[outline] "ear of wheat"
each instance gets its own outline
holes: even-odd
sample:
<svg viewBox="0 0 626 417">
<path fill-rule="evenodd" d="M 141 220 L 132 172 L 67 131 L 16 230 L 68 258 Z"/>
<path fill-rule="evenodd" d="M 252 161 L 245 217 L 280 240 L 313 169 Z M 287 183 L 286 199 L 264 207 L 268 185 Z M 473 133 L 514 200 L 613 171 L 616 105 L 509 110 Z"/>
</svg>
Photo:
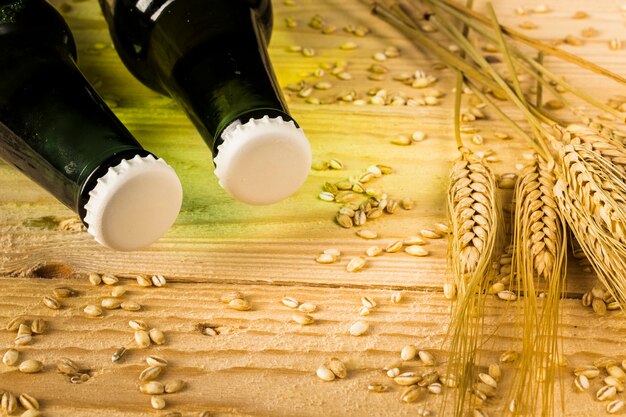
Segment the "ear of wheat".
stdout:
<svg viewBox="0 0 626 417">
<path fill-rule="evenodd" d="M 554 415 L 554 378 L 556 374 L 556 358 L 558 358 L 558 339 L 559 301 L 565 284 L 565 258 L 566 254 L 565 225 L 554 198 L 553 190 L 556 180 L 554 172 L 554 161 L 547 162 L 538 156 L 535 160 L 527 165 L 520 176 L 515 193 L 515 221 L 513 269 L 518 288 L 523 294 L 523 320 L 522 351 L 521 360 L 512 387 L 508 404 L 514 401 L 518 406 L 512 409 L 507 407 L 506 412 L 515 415 L 532 414 L 540 408 L 542 416 Z M 537 298 L 539 291 L 544 294 L 542 298 Z"/>
<path fill-rule="evenodd" d="M 448 256 L 449 265 L 457 290 L 457 298 L 450 327 L 451 341 L 448 375 L 458 379 L 459 389 L 455 402 L 455 414 L 460 415 L 470 401 L 467 392 L 474 380 L 478 346 L 481 332 L 485 294 L 490 283 L 488 278 L 494 252 L 500 216 L 496 200 L 496 185 L 494 173 L 482 160 L 463 148 L 462 154 L 455 163 L 451 172 L 448 193 L 449 220 L 452 227 L 452 234 Z"/>
<path fill-rule="evenodd" d="M 598 275 L 599 279 L 620 304 L 623 310 L 626 305 L 626 246 L 626 177 L 612 164 L 598 153 L 583 145 L 572 144 L 561 146 L 559 153 L 562 163 L 560 168 L 562 172 L 554 188 L 555 197 L 559 208 Z"/>
<path fill-rule="evenodd" d="M 563 143 L 568 144 L 572 143 L 577 144 L 583 144 L 588 146 L 594 151 L 598 153 L 623 174 L 626 174 L 626 148 L 621 141 L 613 137 L 613 133 L 609 132 L 597 125 L 595 127 L 603 129 L 599 131 L 591 127 L 577 124 L 573 124 L 564 129 L 556 127 L 560 134 L 560 139 Z"/>
</svg>

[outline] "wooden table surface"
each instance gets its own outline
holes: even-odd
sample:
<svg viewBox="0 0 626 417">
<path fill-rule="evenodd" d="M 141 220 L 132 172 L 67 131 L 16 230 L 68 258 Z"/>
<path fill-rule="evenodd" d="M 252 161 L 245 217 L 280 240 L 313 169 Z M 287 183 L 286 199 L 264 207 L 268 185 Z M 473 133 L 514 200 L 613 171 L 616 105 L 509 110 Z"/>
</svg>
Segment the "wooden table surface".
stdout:
<svg viewBox="0 0 626 417">
<path fill-rule="evenodd" d="M 387 106 L 340 103 L 316 105 L 292 94 L 289 108 L 310 139 L 315 160 L 339 159 L 346 167 L 342 170 L 313 171 L 297 195 L 268 207 L 250 207 L 234 201 L 216 184 L 210 153 L 189 121 L 173 100 L 159 96 L 132 78 L 117 58 L 96 1 L 52 2 L 64 12 L 78 42 L 80 67 L 124 123 L 145 147 L 165 159 L 179 172 L 185 195 L 182 211 L 172 230 L 148 249 L 131 253 L 115 252 L 99 246 L 85 231 L 66 230 L 75 215 L 18 172 L 0 160 L 0 353 L 13 346 L 14 333 L 4 329 L 4 324 L 18 315 L 47 320 L 50 329 L 20 349 L 22 359 L 40 359 L 46 366 L 40 374 L 24 374 L 0 363 L 0 391 L 27 392 L 39 399 L 45 416 L 143 416 L 178 411 L 187 417 L 206 411 L 216 416 L 414 416 L 422 406 L 437 411 L 443 396 L 427 395 L 415 404 L 400 403 L 400 390 L 381 370 L 407 343 L 432 351 L 445 369 L 445 338 L 451 305 L 441 290 L 446 280 L 445 239 L 428 241 L 429 257 L 419 258 L 396 252 L 371 259 L 361 273 L 346 272 L 347 262 L 373 244 L 383 246 L 445 220 L 445 191 L 450 163 L 456 154 L 452 131 L 452 72 L 433 69 L 434 59 L 421 52 L 388 25 L 371 16 L 367 7 L 356 1 L 275 1 L 275 25 L 270 52 L 281 85 L 298 82 L 321 66 L 345 60 L 352 80 L 340 80 L 328 74 L 318 79 L 332 82 L 332 89 L 312 93 L 321 99 L 353 91 L 361 98 L 374 86 L 420 98 L 421 92 L 392 80 L 392 75 L 421 69 L 440 78 L 435 86 L 447 93 L 436 106 Z M 571 261 L 562 318 L 563 348 L 569 363 L 562 376 L 568 416 L 604 415 L 605 404 L 595 400 L 595 391 L 577 394 L 571 390 L 571 369 L 603 356 L 625 359 L 626 320 L 619 310 L 600 317 L 581 305 L 580 296 L 595 284 L 595 278 Z M 550 42 L 594 26 L 600 33 L 583 45 L 562 47 L 616 72 L 626 74 L 626 49 L 610 51 L 608 41 L 623 34 L 625 20 L 619 0 L 546 1 L 552 12 L 518 17 L 514 12 L 517 2 L 497 0 L 493 3 L 503 23 L 515 26 L 529 20 L 538 26 L 525 32 Z M 357 237 L 354 229 L 342 229 L 332 221 L 338 206 L 318 199 L 322 185 L 360 174 L 371 164 L 391 165 L 395 172 L 371 183 L 395 198 L 412 197 L 416 208 L 373 220 L 365 226 L 381 234 L 373 243 Z M 488 301 L 486 331 L 493 336 L 484 347 L 485 364 L 517 346 L 515 306 L 494 298 Z M 159 412 L 151 409 L 149 396 L 138 392 L 138 378 L 148 354 L 162 355 L 170 364 L 161 380 L 182 378 L 188 382 L 183 392 L 166 395 L 167 407 Z M 514 172 L 529 154 L 521 139 L 499 140 L 493 134 L 507 129 L 496 117 L 473 123 L 486 140 L 473 150 L 492 150 L 500 162 L 493 164 L 498 173 Z M 86 277 L 89 272 L 116 274 L 127 291 L 125 298 L 142 304 L 141 312 L 107 311 L 102 318 L 87 318 L 81 308 L 110 294 L 111 287 L 89 285 Z M 625 90 L 614 83 L 555 59 L 546 59 L 551 69 L 604 100 Z M 166 344 L 136 349 L 128 319 L 139 318 L 165 332 Z M 280 303 L 285 295 L 316 304 L 315 323 L 304 327 L 291 321 L 293 311 Z M 401 56 L 382 63 L 391 71 L 384 82 L 366 78 L 373 54 L 390 46 L 399 47 Z M 53 365 L 59 357 L 68 357 L 92 372 L 90 381 L 72 385 Z M 348 378 L 324 383 L 315 376 L 315 369 L 333 356 L 342 359 L 348 366 Z M 57 286 L 71 286 L 80 295 L 64 300 L 62 310 L 48 310 L 40 300 Z M 253 307 L 251 311 L 234 311 L 218 301 L 221 295 L 232 290 L 242 291 Z M 505 365 L 503 386 L 484 408 L 499 416 L 515 365 Z M 140 288 L 135 275 L 163 274 L 169 283 L 163 288 Z M 389 143 L 397 135 L 410 135 L 419 129 L 427 134 L 425 141 L 404 147 Z M 315 257 L 327 247 L 342 250 L 340 261 L 330 265 L 316 264 Z M 380 305 L 365 319 L 357 315 L 361 296 L 372 296 Z M 325 35 L 307 25 L 316 13 L 339 30 Z M 359 318 L 368 321 L 371 329 L 362 337 L 349 336 L 349 326 Z M 372 32 L 360 38 L 341 29 L 348 24 L 367 26 Z M 310 58 L 287 50 L 292 45 L 314 48 L 316 55 Z M 389 393 L 368 394 L 368 383 L 387 383 Z M 130 349 L 119 363 L 111 363 L 111 354 L 122 345 Z M 219 327 L 222 333 L 214 337 L 201 334 L 198 325 Z M 401 304 L 390 303 L 392 291 L 403 291 Z M 338 47 L 349 40 L 360 46 L 347 52 Z M 571 19 L 577 9 L 589 13 L 588 19 Z M 298 27 L 286 28 L 286 17 L 296 18 Z M 419 362 L 411 361 L 403 369 L 422 369 Z"/>
</svg>

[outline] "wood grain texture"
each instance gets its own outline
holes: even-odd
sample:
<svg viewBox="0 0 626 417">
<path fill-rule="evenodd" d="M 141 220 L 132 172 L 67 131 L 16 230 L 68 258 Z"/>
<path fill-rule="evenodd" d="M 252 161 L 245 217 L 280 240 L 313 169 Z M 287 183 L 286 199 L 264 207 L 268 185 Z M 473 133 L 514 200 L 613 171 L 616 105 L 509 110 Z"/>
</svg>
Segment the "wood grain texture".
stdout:
<svg viewBox="0 0 626 417">
<path fill-rule="evenodd" d="M 45 415 L 91 415 L 137 416 L 154 414 L 149 408 L 149 397 L 138 390 L 138 375 L 145 367 L 144 358 L 150 354 L 161 355 L 170 363 L 160 381 L 183 378 L 189 384 L 183 392 L 166 395 L 169 411 L 179 411 L 189 416 L 206 409 L 218 416 L 332 416 L 410 416 L 421 405 L 433 410 L 439 410 L 441 396 L 427 395 L 417 404 L 404 404 L 399 401 L 400 389 L 381 371 L 384 365 L 398 358 L 402 347 L 409 344 L 431 351 L 438 360 L 440 372 L 444 372 L 446 356 L 443 349 L 450 303 L 437 292 L 404 291 L 401 304 L 390 304 L 390 290 L 334 288 L 331 292 L 305 286 L 233 285 L 182 282 L 159 288 L 142 288 L 133 281 L 123 280 L 119 283 L 128 290 L 123 299 L 136 301 L 144 307 L 140 312 L 106 311 L 102 318 L 87 318 L 80 308 L 89 303 L 97 303 L 110 292 L 111 287 L 89 285 L 85 277 L 62 279 L 20 279 L 7 277 L 0 280 L 0 346 L 10 347 L 15 334 L 4 329 L 6 322 L 19 314 L 29 319 L 42 318 L 48 322 L 49 329 L 45 334 L 36 336 L 32 344 L 21 348 L 21 359 L 39 359 L 46 365 L 43 373 L 27 375 L 0 364 L 0 388 L 17 393 L 27 392 L 41 400 Z M 596 416 L 604 406 L 592 399 L 593 393 L 573 394 L 571 369 L 603 356 L 621 359 L 626 331 L 615 314 L 600 318 L 574 300 L 565 300 L 562 328 L 565 355 L 569 362 L 563 373 L 569 416 Z M 488 302 L 486 331 L 494 336 L 484 347 L 482 365 L 495 361 L 504 350 L 517 348 L 515 306 L 492 297 Z M 165 345 L 136 349 L 132 331 L 126 322 L 131 319 L 144 319 L 149 326 L 162 329 L 167 339 Z M 290 320 L 293 311 L 279 302 L 286 295 L 318 305 L 313 325 L 301 326 Z M 70 358 L 82 367 L 91 370 L 92 378 L 84 384 L 74 385 L 56 371 L 54 363 L 61 356 Z M 315 369 L 333 356 L 347 363 L 348 378 L 325 383 L 315 377 Z M 46 309 L 40 300 L 58 285 L 69 286 L 79 292 L 79 297 L 63 299 L 63 309 L 56 311 Z M 242 291 L 252 306 L 252 311 L 241 312 L 229 309 L 219 301 L 220 296 L 234 288 Z M 498 415 L 514 365 L 503 365 L 504 378 L 497 396 L 487 408 Z M 362 295 L 373 297 L 379 305 L 363 319 L 357 313 Z M 203 335 L 195 328 L 200 323 L 228 328 L 231 332 L 213 337 Z M 370 330 L 361 337 L 349 336 L 348 329 L 358 318 L 370 322 Z M 366 387 L 371 381 L 389 384 L 390 392 L 379 394 L 368 393 Z M 119 363 L 111 363 L 111 355 L 121 345 L 130 349 Z M 401 369 L 423 372 L 426 368 L 417 361 L 407 361 Z"/>
<path fill-rule="evenodd" d="M 269 51 L 281 86 L 297 82 L 323 64 L 346 60 L 353 80 L 341 81 L 327 75 L 322 78 L 335 84 L 331 90 L 314 92 L 320 98 L 354 90 L 360 97 L 375 86 L 417 97 L 422 93 L 391 80 L 391 75 L 421 69 L 439 76 L 437 87 L 448 93 L 437 107 L 356 106 L 348 104 L 312 105 L 290 96 L 290 109 L 309 137 L 315 160 L 340 159 L 347 167 L 341 171 L 313 171 L 300 191 L 290 199 L 268 207 L 248 207 L 233 200 L 216 184 L 209 150 L 178 106 L 170 98 L 162 97 L 144 87 L 125 70 L 113 48 L 96 1 L 51 2 L 62 9 L 77 39 L 80 68 L 123 122 L 146 148 L 169 161 L 181 178 L 185 195 L 182 212 L 172 230 L 148 249 L 131 253 L 114 252 L 97 245 L 87 233 L 61 230 L 58 223 L 74 215 L 22 175 L 0 160 L 0 277 L 0 344 L 0 353 L 12 345 L 13 337 L 1 324 L 18 314 L 49 319 L 51 330 L 23 350 L 23 357 L 40 358 L 47 365 L 44 373 L 26 376 L 0 364 L 0 389 L 30 393 L 42 400 L 46 416 L 153 416 L 148 397 L 136 391 L 142 358 L 149 352 L 163 355 L 173 363 L 164 379 L 180 377 L 190 382 L 186 391 L 168 396 L 169 408 L 190 416 L 206 409 L 218 416 L 415 416 L 417 405 L 401 405 L 397 387 L 382 395 L 367 394 L 366 385 L 372 380 L 389 383 L 380 368 L 410 342 L 433 351 L 445 361 L 444 338 L 451 304 L 440 293 L 446 277 L 445 239 L 428 242 L 429 258 L 416 258 L 400 253 L 373 258 L 361 273 L 349 273 L 344 269 L 351 256 L 361 255 L 370 244 L 384 245 L 445 219 L 445 191 L 450 163 L 456 156 L 452 132 L 452 73 L 432 71 L 433 59 L 384 23 L 373 18 L 360 2 L 296 0 L 297 7 L 275 1 L 275 27 Z M 622 360 L 626 320 L 616 311 L 598 319 L 576 299 L 596 281 L 571 261 L 563 310 L 564 349 L 571 365 L 564 372 L 568 416 L 593 416 L 603 413 L 604 405 L 593 400 L 592 393 L 572 394 L 570 368 L 606 355 Z M 593 26 L 601 33 L 580 47 L 562 47 L 620 74 L 626 73 L 626 50 L 609 51 L 608 40 L 622 35 L 624 22 L 618 0 L 578 1 L 551 0 L 552 13 L 522 17 L 514 14 L 515 1 L 493 2 L 502 22 L 514 26 L 529 19 L 539 26 L 528 33 L 548 42 Z M 375 220 L 366 226 L 382 234 L 376 242 L 365 241 L 332 222 L 337 206 L 316 198 L 324 183 L 356 175 L 375 162 L 394 166 L 395 173 L 372 183 L 395 197 L 412 197 L 417 208 Z M 128 297 L 145 305 L 141 313 L 109 312 L 101 319 L 86 319 L 78 307 L 100 300 L 106 290 L 85 285 L 84 274 L 95 271 L 116 273 L 128 280 L 135 274 L 163 273 L 171 284 L 164 288 L 142 289 L 127 280 Z M 501 161 L 494 165 L 497 173 L 515 172 L 515 164 L 523 162 L 528 150 L 520 140 L 500 141 L 493 136 L 507 127 L 495 118 L 474 123 L 486 140 L 474 150 L 492 150 Z M 498 300 L 489 300 L 487 330 L 495 335 L 485 347 L 485 363 L 516 343 L 514 310 Z M 132 344 L 132 334 L 126 322 L 136 316 L 165 331 L 168 343 L 142 351 L 132 349 L 121 364 L 111 364 L 110 356 L 118 346 Z M 604 100 L 624 89 L 572 65 L 548 58 L 549 68 Z M 304 328 L 290 322 L 291 311 L 278 302 L 285 294 L 320 305 L 315 324 Z M 367 320 L 373 324 L 369 335 L 357 338 L 347 335 L 348 326 L 357 318 L 359 298 L 367 292 L 382 304 Z M 93 379 L 83 385 L 71 385 L 51 367 L 58 356 L 69 356 L 93 371 Z M 386 82 L 367 80 L 372 54 L 390 45 L 400 47 L 401 57 L 383 63 L 391 70 Z M 317 366 L 334 355 L 347 361 L 349 379 L 324 384 L 313 375 Z M 82 296 L 65 301 L 67 307 L 57 312 L 41 307 L 40 298 L 62 283 L 79 289 Z M 216 300 L 229 289 L 241 289 L 254 306 L 251 312 L 230 311 Z M 417 129 L 427 133 L 426 141 L 403 148 L 388 143 L 398 134 L 409 135 Z M 332 35 L 322 35 L 306 25 L 316 13 L 340 29 Z M 313 262 L 319 252 L 333 246 L 344 252 L 338 264 L 320 265 Z M 233 333 L 212 338 L 202 335 L 194 328 L 199 322 L 228 327 Z M 373 31 L 361 39 L 340 30 L 345 24 L 366 25 Z M 286 50 L 291 44 L 315 48 L 317 55 L 308 59 Z M 405 301 L 397 307 L 387 302 L 391 289 L 404 289 Z M 488 410 L 498 416 L 508 382 Z M 357 41 L 359 49 L 343 52 L 337 47 L 344 41 Z M 290 15 L 299 20 L 299 27 L 287 30 L 283 20 Z M 569 18 L 577 10 L 586 10 L 591 16 L 581 21 Z M 437 411 L 441 399 L 428 396 L 426 406 Z M 511 112 L 517 121 L 523 118 L 518 112 Z"/>
</svg>

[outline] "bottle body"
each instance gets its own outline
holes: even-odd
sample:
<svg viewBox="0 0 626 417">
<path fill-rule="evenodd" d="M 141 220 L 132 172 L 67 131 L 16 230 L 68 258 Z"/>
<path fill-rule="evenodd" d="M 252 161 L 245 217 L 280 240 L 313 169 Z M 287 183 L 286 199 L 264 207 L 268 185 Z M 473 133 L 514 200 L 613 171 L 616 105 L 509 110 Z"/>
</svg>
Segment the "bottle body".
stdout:
<svg viewBox="0 0 626 417">
<path fill-rule="evenodd" d="M 267 45 L 271 33 L 272 13 L 270 0 L 160 0 L 137 2 L 129 0 L 100 0 L 116 48 L 127 68 L 147 86 L 178 101 L 195 125 L 215 158 L 220 153 L 224 154 L 224 133 L 228 127 L 267 117 L 281 125 L 280 129 L 299 129 L 289 114 L 268 56 Z M 300 160 L 295 173 L 280 167 L 275 163 L 257 161 L 260 169 L 266 174 L 266 181 L 256 181 L 255 187 L 270 188 L 277 177 L 287 175 L 302 183 L 310 165 L 310 147 L 300 131 L 293 145 L 287 135 L 283 135 L 286 157 Z M 255 174 L 248 168 L 249 176 L 240 179 L 234 164 L 228 164 L 229 169 L 215 170 L 230 178 L 220 178 L 220 183 L 248 184 L 251 189 Z M 250 200 L 243 196 L 242 201 L 263 204 L 253 195 Z M 249 152 L 241 147 L 238 152 Z M 257 153 L 257 160 L 262 157 L 262 153 Z M 282 127 L 283 122 L 292 124 Z M 254 158 L 243 158 L 248 162 Z M 234 182 L 230 175 L 237 177 Z"/>
<path fill-rule="evenodd" d="M 236 119 L 246 120 L 251 117 L 280 116 L 286 120 L 291 120 L 267 54 L 267 43 L 271 33 L 272 21 L 271 3 L 267 0 L 248 2 L 244 0 L 157 0 L 150 2 L 137 2 L 130 0 L 100 0 L 118 53 L 129 70 L 149 88 L 172 97 L 180 103 L 196 126 L 214 155 L 221 142 L 221 132 Z"/>
<path fill-rule="evenodd" d="M 133 137 L 98 96 L 75 65 L 76 52 L 71 32 L 58 12 L 44 0 L 20 0 L 16 1 L 0 1 L 12 13 L 0 15 L 0 157 L 39 184 L 70 209 L 79 214 L 84 222 L 87 215 L 86 205 L 90 198 L 90 194 L 110 168 L 118 165 L 124 160 L 150 156 Z"/>
</svg>

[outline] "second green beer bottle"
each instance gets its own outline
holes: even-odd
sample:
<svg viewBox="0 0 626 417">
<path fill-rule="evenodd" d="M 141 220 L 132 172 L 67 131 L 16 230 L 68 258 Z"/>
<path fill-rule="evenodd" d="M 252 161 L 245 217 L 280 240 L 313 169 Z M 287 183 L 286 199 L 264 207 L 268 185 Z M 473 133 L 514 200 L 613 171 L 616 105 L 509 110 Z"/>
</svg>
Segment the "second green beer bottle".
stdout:
<svg viewBox="0 0 626 417">
<path fill-rule="evenodd" d="M 311 162 L 310 146 L 304 134 L 288 112 L 268 57 L 267 46 L 272 26 L 272 11 L 270 0 L 100 0 L 115 46 L 125 65 L 139 80 L 152 89 L 174 98 L 180 103 L 196 126 L 214 155 L 215 172 L 223 188 L 238 200 L 251 204 L 269 204 L 283 199 L 294 193 L 307 177 Z"/>
</svg>

